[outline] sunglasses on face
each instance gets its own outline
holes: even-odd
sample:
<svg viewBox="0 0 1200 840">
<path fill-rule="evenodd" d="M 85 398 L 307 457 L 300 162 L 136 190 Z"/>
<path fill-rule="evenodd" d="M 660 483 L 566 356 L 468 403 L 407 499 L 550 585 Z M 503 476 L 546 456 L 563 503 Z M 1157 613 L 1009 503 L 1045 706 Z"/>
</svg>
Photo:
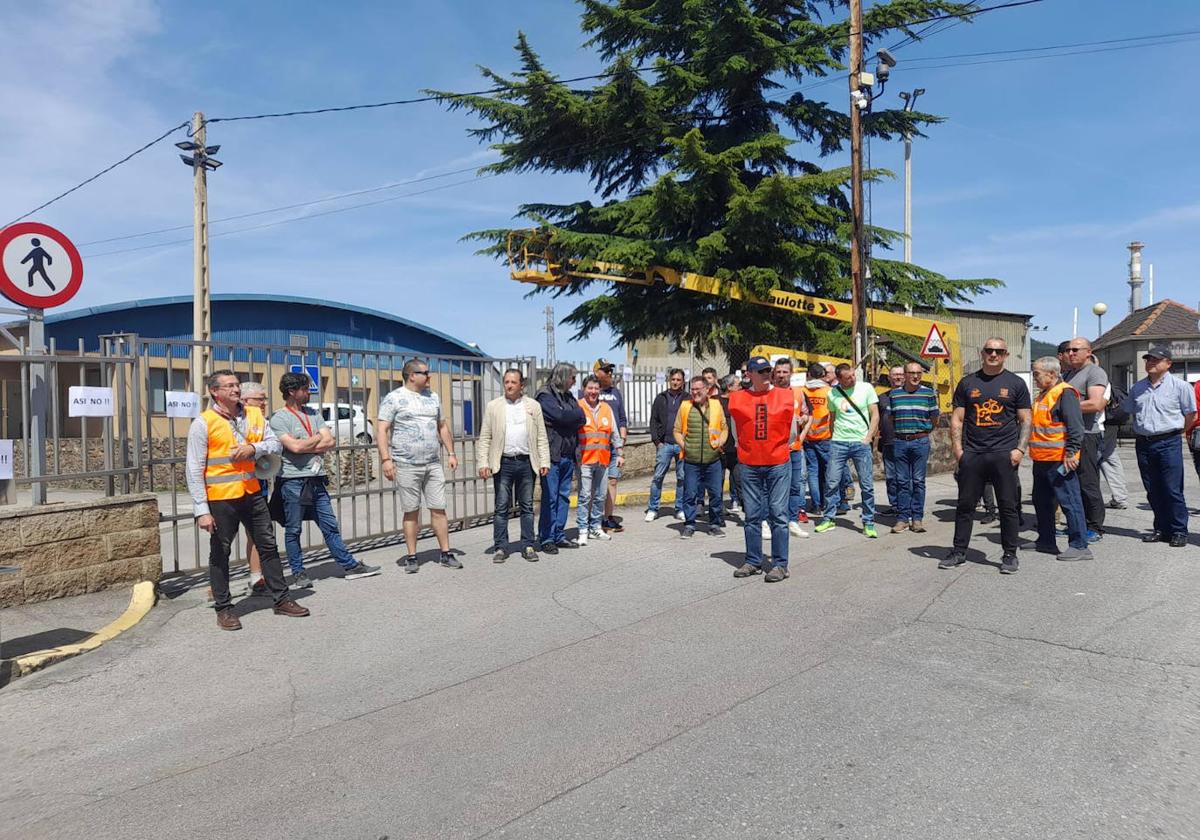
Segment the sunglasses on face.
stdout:
<svg viewBox="0 0 1200 840">
<path fill-rule="evenodd" d="M 981 351 L 985 354 L 990 355 L 995 355 L 1004 356 L 1008 355 L 1008 350 L 1001 348 L 994 348 L 986 347 Z"/>
</svg>

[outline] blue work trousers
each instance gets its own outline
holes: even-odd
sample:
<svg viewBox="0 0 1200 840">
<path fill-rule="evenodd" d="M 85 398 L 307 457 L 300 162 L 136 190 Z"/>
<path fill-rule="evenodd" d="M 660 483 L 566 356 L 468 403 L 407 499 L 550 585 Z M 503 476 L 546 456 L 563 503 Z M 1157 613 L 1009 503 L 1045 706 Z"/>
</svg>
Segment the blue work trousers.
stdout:
<svg viewBox="0 0 1200 840">
<path fill-rule="evenodd" d="M 791 472 L 790 461 L 778 465 L 766 466 L 740 465 L 741 477 L 741 489 L 745 512 L 744 518 L 745 562 L 753 567 L 762 567 L 763 555 L 761 523 L 765 520 L 769 522 L 771 535 L 771 563 L 786 568 L 788 561 L 788 524 L 787 511 Z"/>
<path fill-rule="evenodd" d="M 1183 490 L 1183 465 L 1181 437 L 1175 434 L 1159 440 L 1150 441 L 1143 437 L 1136 438 L 1135 447 L 1140 474 L 1154 517 L 1154 529 L 1159 531 L 1166 539 L 1176 534 L 1188 534 L 1188 512 Z"/>
</svg>

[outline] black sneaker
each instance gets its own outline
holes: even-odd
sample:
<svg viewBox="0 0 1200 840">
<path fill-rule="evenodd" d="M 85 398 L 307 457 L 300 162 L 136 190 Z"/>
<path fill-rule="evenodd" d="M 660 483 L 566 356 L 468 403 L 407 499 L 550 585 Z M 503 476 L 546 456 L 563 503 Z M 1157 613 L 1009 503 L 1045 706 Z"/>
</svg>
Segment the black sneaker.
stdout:
<svg viewBox="0 0 1200 840">
<path fill-rule="evenodd" d="M 741 578 L 755 575 L 762 574 L 762 569 L 745 562 L 743 565 L 734 571 L 733 576 L 736 578 Z"/>
<path fill-rule="evenodd" d="M 609 518 L 602 520 L 602 529 L 609 532 L 620 533 L 624 531 L 624 527 L 616 517 L 609 517 Z"/>
<path fill-rule="evenodd" d="M 567 538 L 555 543 L 556 547 L 560 549 L 577 549 L 580 547 L 577 539 Z"/>
<path fill-rule="evenodd" d="M 1019 566 L 1019 561 L 1015 552 L 1005 552 L 1002 556 L 1002 560 L 1000 574 L 1013 574 L 1017 573 Z"/>
<path fill-rule="evenodd" d="M 764 581 L 768 583 L 775 582 L 780 582 L 791 576 L 786 567 L 776 564 L 765 574 Z"/>
<path fill-rule="evenodd" d="M 556 555 L 559 553 L 559 549 L 557 545 L 553 543 L 543 543 L 540 549 L 543 554 Z"/>
<path fill-rule="evenodd" d="M 681 533 L 681 538 L 685 539 L 689 539 L 693 537 L 696 530 L 694 526 L 685 526 Z"/>
<path fill-rule="evenodd" d="M 438 562 L 445 567 L 455 569 L 462 569 L 463 565 L 452 552 L 440 552 Z"/>
<path fill-rule="evenodd" d="M 994 523 L 997 519 L 997 514 L 994 512 L 986 512 L 983 516 L 980 521 L 982 525 L 988 525 Z"/>
<path fill-rule="evenodd" d="M 539 559 L 538 554 L 532 546 L 526 546 L 522 552 L 522 557 L 529 562 L 537 562 Z"/>
<path fill-rule="evenodd" d="M 419 572 L 419 565 L 417 555 L 408 555 L 397 562 L 398 564 L 403 566 L 405 573 L 412 574 Z"/>
<path fill-rule="evenodd" d="M 503 563 L 506 561 L 508 554 L 504 548 L 500 547 L 493 547 L 492 554 L 492 562 L 498 564 Z"/>
<path fill-rule="evenodd" d="M 708 532 L 710 536 L 715 537 L 724 537 L 726 536 L 725 532 L 722 527 L 714 525 L 710 528 Z"/>
<path fill-rule="evenodd" d="M 938 569 L 949 569 L 964 564 L 966 560 L 965 552 L 960 550 L 952 550 L 938 563 Z"/>
<path fill-rule="evenodd" d="M 302 571 L 293 575 L 291 586 L 295 588 L 313 588 L 314 585 L 312 580 L 305 571 Z"/>
<path fill-rule="evenodd" d="M 354 566 L 345 570 L 343 574 L 343 579 L 347 580 L 351 580 L 373 576 L 381 574 L 381 568 L 365 564 L 360 561 Z"/>
</svg>

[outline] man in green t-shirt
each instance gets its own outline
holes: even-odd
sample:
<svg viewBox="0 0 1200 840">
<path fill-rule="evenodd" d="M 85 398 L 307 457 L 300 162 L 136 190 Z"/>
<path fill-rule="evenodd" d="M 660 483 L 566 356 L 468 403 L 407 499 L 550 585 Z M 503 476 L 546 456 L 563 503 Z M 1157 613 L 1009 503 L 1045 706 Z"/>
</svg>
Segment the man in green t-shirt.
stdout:
<svg viewBox="0 0 1200 840">
<path fill-rule="evenodd" d="M 821 533 L 834 528 L 839 495 L 837 491 L 842 481 L 843 472 L 849 469 L 848 463 L 852 461 L 859 478 L 863 531 L 867 538 L 877 538 L 874 520 L 873 462 L 871 444 L 878 430 L 879 420 L 878 397 L 873 387 L 866 383 L 857 383 L 855 370 L 850 364 L 842 363 L 835 368 L 837 382 L 829 392 L 828 407 L 833 424 L 830 460 L 825 487 L 826 507 L 823 521 L 814 528 L 814 532 Z"/>
</svg>

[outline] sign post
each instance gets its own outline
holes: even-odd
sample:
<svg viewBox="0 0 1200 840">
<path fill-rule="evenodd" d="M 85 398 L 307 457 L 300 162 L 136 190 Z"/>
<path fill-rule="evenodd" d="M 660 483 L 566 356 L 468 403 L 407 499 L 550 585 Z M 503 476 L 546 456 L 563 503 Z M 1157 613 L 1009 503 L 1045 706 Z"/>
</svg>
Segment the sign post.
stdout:
<svg viewBox="0 0 1200 840">
<path fill-rule="evenodd" d="M 21 222 L 0 230 L 0 293 L 15 303 L 27 309 L 28 327 L 28 354 L 38 356 L 46 355 L 44 309 L 63 305 L 77 294 L 82 284 L 83 266 L 78 250 L 66 236 L 54 228 L 37 222 Z M 32 500 L 36 506 L 46 502 L 46 485 L 41 479 L 47 474 L 45 445 L 47 416 L 46 367 L 44 363 L 30 363 L 29 368 L 29 415 L 27 469 L 31 480 Z"/>
</svg>

